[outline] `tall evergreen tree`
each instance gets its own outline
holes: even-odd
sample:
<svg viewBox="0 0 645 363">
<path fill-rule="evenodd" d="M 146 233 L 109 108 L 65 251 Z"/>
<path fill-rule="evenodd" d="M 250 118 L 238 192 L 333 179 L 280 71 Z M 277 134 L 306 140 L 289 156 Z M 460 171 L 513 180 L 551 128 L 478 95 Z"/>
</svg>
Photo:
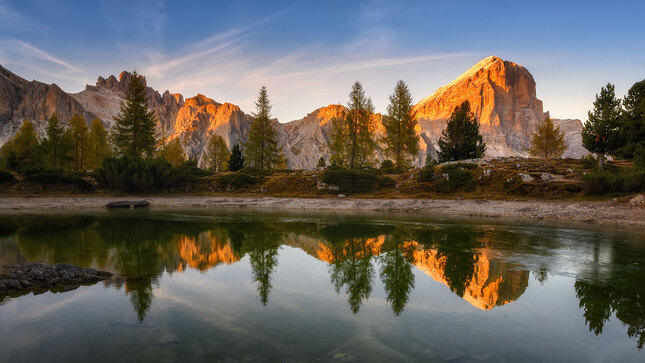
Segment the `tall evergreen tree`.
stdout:
<svg viewBox="0 0 645 363">
<path fill-rule="evenodd" d="M 598 155 L 599 168 L 603 169 L 604 165 L 605 155 L 615 148 L 617 143 L 619 134 L 618 132 L 621 115 L 621 101 L 615 95 L 615 89 L 614 85 L 608 83 L 606 87 L 602 87 L 600 94 L 597 94 L 594 103 L 594 109 L 588 112 L 588 119 L 583 128 L 582 134 L 583 146 L 588 150 Z"/>
<path fill-rule="evenodd" d="M 461 105 L 455 107 L 438 143 L 440 149 L 438 153 L 439 158 L 439 162 L 453 161 L 460 160 L 478 158 L 483 157 L 486 147 L 479 130 L 479 124 L 470 109 L 470 105 L 468 101 L 464 101 Z"/>
<path fill-rule="evenodd" d="M 253 115 L 255 119 L 251 125 L 248 140 L 245 146 L 245 152 L 246 158 L 250 165 L 262 171 L 270 170 L 278 166 L 281 160 L 281 151 L 278 144 L 277 130 L 273 127 L 270 118 L 270 113 L 271 107 L 266 88 L 263 86 L 260 90 L 258 98 L 256 102 L 256 111 Z"/>
<path fill-rule="evenodd" d="M 547 117 L 540 126 L 538 126 L 537 132 L 533 135 L 529 151 L 530 155 L 534 157 L 549 158 L 561 158 L 568 147 L 564 138 L 564 134 L 559 127 L 555 127 L 550 117 Z"/>
<path fill-rule="evenodd" d="M 30 121 L 25 120 L 12 140 L 12 144 L 11 151 L 14 155 L 15 159 L 17 163 L 17 167 L 23 170 L 42 166 L 41 153 L 40 145 L 33 125 Z"/>
<path fill-rule="evenodd" d="M 66 143 L 65 130 L 56 114 L 52 113 L 48 121 L 46 132 L 46 140 L 43 141 L 43 145 L 46 152 L 46 156 L 49 166 L 56 168 L 62 168 L 67 154 L 68 154 L 68 144 Z"/>
<path fill-rule="evenodd" d="M 413 111 L 413 102 L 411 94 L 405 82 L 399 80 L 396 85 L 393 94 L 389 96 L 390 103 L 387 107 L 387 117 L 383 117 L 383 123 L 386 133 L 382 141 L 385 143 L 386 147 L 384 151 L 386 155 L 394 159 L 395 166 L 400 170 L 409 168 L 411 159 L 415 157 L 419 150 L 418 136 L 415 129 L 417 123 Z"/>
<path fill-rule="evenodd" d="M 148 109 L 148 100 L 146 94 L 146 87 L 136 70 L 133 74 L 132 80 L 126 92 L 122 103 L 120 112 L 115 118 L 115 124 L 112 129 L 112 140 L 119 154 L 138 158 L 145 157 L 153 157 L 155 153 L 155 149 L 157 142 L 155 138 L 155 133 L 156 119 L 154 111 Z"/>
<path fill-rule="evenodd" d="M 235 144 L 232 149 L 230 157 L 228 163 L 228 168 L 229 170 L 234 172 L 240 170 L 244 167 L 245 160 L 242 154 L 240 145 L 239 144 Z"/>
<path fill-rule="evenodd" d="M 616 151 L 617 155 L 630 159 L 636 157 L 636 151 L 645 148 L 645 80 L 634 84 L 629 90 L 623 101 L 624 111 L 619 130 L 620 136 L 618 139 L 621 146 Z"/>
<path fill-rule="evenodd" d="M 221 135 L 212 135 L 210 138 L 206 148 L 205 155 L 205 164 L 207 168 L 216 171 L 223 171 L 227 169 L 227 163 L 231 155 L 225 142 Z"/>
<path fill-rule="evenodd" d="M 68 130 L 69 135 L 72 142 L 72 158 L 75 172 L 83 171 L 87 169 L 87 162 L 89 146 L 89 131 L 85 119 L 79 115 L 73 115 L 69 122 L 70 126 Z"/>
<path fill-rule="evenodd" d="M 354 168 L 365 166 L 373 157 L 376 145 L 372 137 L 373 133 L 373 126 L 371 122 L 371 118 L 374 112 L 374 108 L 371 99 L 367 98 L 361 84 L 358 81 L 353 84 L 347 109 L 341 117 L 335 118 L 332 122 L 332 128 L 329 146 L 332 157 L 332 164 Z"/>
<path fill-rule="evenodd" d="M 90 126 L 89 135 L 89 143 L 87 163 L 89 169 L 96 169 L 101 167 L 103 159 L 111 155 L 111 151 L 107 139 L 107 133 L 102 122 L 98 118 L 94 118 Z"/>
</svg>

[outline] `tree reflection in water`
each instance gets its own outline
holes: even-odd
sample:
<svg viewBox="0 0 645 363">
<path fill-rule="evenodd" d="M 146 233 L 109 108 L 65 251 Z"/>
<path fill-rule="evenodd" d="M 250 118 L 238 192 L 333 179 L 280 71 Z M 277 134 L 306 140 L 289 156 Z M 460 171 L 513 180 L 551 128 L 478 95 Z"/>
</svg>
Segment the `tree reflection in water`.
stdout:
<svg viewBox="0 0 645 363">
<path fill-rule="evenodd" d="M 64 263 L 113 271 L 122 277 L 122 281 L 113 283 L 116 289 L 124 288 L 139 320 L 144 320 L 154 302 L 154 292 L 164 271 L 170 274 L 191 268 L 204 272 L 220 264 L 232 264 L 247 255 L 260 302 L 267 306 L 272 290 L 272 275 L 277 269 L 280 246 L 286 243 L 328 263 L 331 283 L 336 292 L 345 294 L 351 311 L 357 314 L 373 292 L 376 268 L 394 316 L 400 315 L 405 309 L 415 285 L 415 269 L 448 286 L 450 290 L 474 306 L 486 310 L 517 300 L 526 291 L 530 270 L 540 283 L 545 283 L 549 273 L 558 267 L 550 257 L 563 247 L 559 239 L 499 228 L 454 224 L 428 224 L 418 225 L 382 222 L 330 220 L 326 221 L 267 219 L 183 219 L 151 213 L 124 214 L 97 216 L 37 216 L 3 217 L 0 221 L 0 263 L 35 261 L 53 264 Z M 605 244 L 607 261 L 600 261 L 598 247 L 592 245 L 581 247 L 591 251 L 593 269 L 579 272 L 574 288 L 589 330 L 600 335 L 606 323 L 614 316 L 627 326 L 627 335 L 637 338 L 639 348 L 645 344 L 645 288 L 642 278 L 645 274 L 643 254 L 633 253 L 616 243 Z M 517 258 L 513 256 L 534 256 L 529 259 Z"/>
</svg>

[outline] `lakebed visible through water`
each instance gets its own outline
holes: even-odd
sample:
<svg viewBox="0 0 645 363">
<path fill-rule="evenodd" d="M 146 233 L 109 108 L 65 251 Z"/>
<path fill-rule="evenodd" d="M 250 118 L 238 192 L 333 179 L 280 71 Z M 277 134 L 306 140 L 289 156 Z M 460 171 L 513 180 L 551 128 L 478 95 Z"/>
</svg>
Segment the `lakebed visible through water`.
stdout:
<svg viewBox="0 0 645 363">
<path fill-rule="evenodd" d="M 642 361 L 645 357 L 645 252 L 645 233 L 595 227 L 591 229 L 498 221 L 442 219 L 384 214 L 333 214 L 192 209 L 188 210 L 133 210 L 76 214 L 7 214 L 0 216 L 0 265 L 25 262 L 64 263 L 114 272 L 120 278 L 68 291 L 0 297 L 0 361 L 307 361 Z"/>
</svg>

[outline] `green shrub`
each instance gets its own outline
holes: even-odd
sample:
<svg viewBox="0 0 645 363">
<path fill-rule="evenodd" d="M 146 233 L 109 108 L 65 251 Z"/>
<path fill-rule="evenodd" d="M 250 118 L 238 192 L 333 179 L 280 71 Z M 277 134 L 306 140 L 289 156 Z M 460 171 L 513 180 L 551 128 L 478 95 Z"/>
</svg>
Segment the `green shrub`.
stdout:
<svg viewBox="0 0 645 363">
<path fill-rule="evenodd" d="M 645 170 L 612 171 L 606 170 L 596 170 L 582 176 L 582 186 L 584 191 L 588 194 L 601 195 L 605 194 L 632 193 L 645 191 Z"/>
<path fill-rule="evenodd" d="M 187 162 L 180 166 L 171 169 L 169 177 L 170 183 L 173 186 L 177 186 L 184 183 L 195 182 L 199 177 L 203 177 L 213 175 L 214 172 L 197 167 L 196 164 L 189 163 Z"/>
<path fill-rule="evenodd" d="M 390 160 L 388 159 L 384 159 L 386 160 L 383 160 L 380 166 L 380 169 L 384 171 L 389 172 L 393 171 L 395 167 L 394 163 Z"/>
<path fill-rule="evenodd" d="M 436 173 L 435 172 L 434 165 L 426 165 L 422 169 L 421 168 L 418 176 L 418 180 L 422 182 L 430 182 L 434 180 L 435 178 Z"/>
<path fill-rule="evenodd" d="M 4 170 L 0 170 L 0 183 L 7 182 L 15 182 L 16 180 L 13 175 L 9 172 Z"/>
<path fill-rule="evenodd" d="M 89 191 L 93 189 L 92 184 L 86 180 L 83 179 L 79 176 L 73 175 L 67 175 L 60 173 L 44 172 L 46 173 L 36 173 L 26 176 L 25 180 L 32 183 L 53 185 L 60 184 L 69 185 L 73 185 L 84 191 Z"/>
<path fill-rule="evenodd" d="M 173 181 L 171 177 L 172 166 L 167 162 L 160 159 L 142 159 L 123 156 L 121 157 L 112 157 L 104 159 L 102 167 L 98 169 L 96 175 L 99 182 L 108 188 L 116 190 L 131 192 L 153 192 L 163 190 L 171 186 Z"/>
<path fill-rule="evenodd" d="M 473 174 L 468 170 L 464 170 L 458 167 L 452 168 L 454 167 L 446 168 L 445 166 L 440 169 L 443 173 L 447 174 L 447 178 L 441 180 L 434 184 L 434 187 L 437 192 L 444 193 L 451 192 L 456 190 L 462 188 L 468 191 L 471 191 L 475 189 L 476 185 L 473 179 Z"/>
<path fill-rule="evenodd" d="M 237 189 L 248 187 L 255 184 L 262 182 L 262 177 L 256 176 L 249 173 L 236 172 L 234 173 L 228 174 L 220 176 L 217 180 L 217 184 L 222 187 Z"/>
<path fill-rule="evenodd" d="M 473 163 L 469 163 L 457 162 L 459 163 L 454 163 L 442 166 L 440 170 L 444 173 L 447 173 L 448 171 L 457 169 L 464 170 L 474 170 L 478 168 L 478 165 Z"/>
<path fill-rule="evenodd" d="M 394 186 L 394 180 L 388 177 L 379 176 L 375 171 L 369 170 L 340 170 L 328 169 L 321 175 L 321 181 L 327 184 L 338 186 L 341 193 L 350 193 L 367 192 L 375 189 Z"/>
</svg>

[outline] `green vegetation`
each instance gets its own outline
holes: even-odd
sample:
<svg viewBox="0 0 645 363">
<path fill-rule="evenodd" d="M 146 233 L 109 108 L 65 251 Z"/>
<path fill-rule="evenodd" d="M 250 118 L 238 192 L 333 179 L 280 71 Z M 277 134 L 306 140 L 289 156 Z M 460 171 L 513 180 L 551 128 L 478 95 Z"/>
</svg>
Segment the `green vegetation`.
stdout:
<svg viewBox="0 0 645 363">
<path fill-rule="evenodd" d="M 251 126 L 247 143 L 245 145 L 245 154 L 248 165 L 264 171 L 283 168 L 286 163 L 286 161 L 278 144 L 277 132 L 270 118 L 270 113 L 271 107 L 267 92 L 266 87 L 261 87 L 256 104 L 256 113 L 254 113 L 254 120 Z"/>
<path fill-rule="evenodd" d="M 537 132 L 532 136 L 529 152 L 532 157 L 551 158 L 561 158 L 568 147 L 564 138 L 564 134 L 559 127 L 555 127 L 550 117 L 547 117 L 542 124 L 543 125 L 538 126 Z"/>
<path fill-rule="evenodd" d="M 104 160 L 102 168 L 97 171 L 96 176 L 98 181 L 104 186 L 109 189 L 138 193 L 147 193 L 161 191 L 167 188 L 171 185 L 170 173 L 172 168 L 170 164 L 166 161 L 161 159 L 145 159 L 125 155 L 118 157 L 109 157 Z"/>
<path fill-rule="evenodd" d="M 440 193 L 449 193 L 462 188 L 467 191 L 472 191 L 476 189 L 476 184 L 474 181 L 472 170 L 477 169 L 477 165 L 469 163 L 456 163 L 443 166 L 440 169 L 440 174 L 445 177 L 436 182 L 433 186 L 435 190 Z"/>
<path fill-rule="evenodd" d="M 468 101 L 464 101 L 460 106 L 455 107 L 445 129 L 442 131 L 442 135 L 438 143 L 440 149 L 438 154 L 440 162 L 454 161 L 477 158 L 481 158 L 484 154 L 486 146 L 479 131 L 479 125 L 470 109 L 470 105 Z"/>
<path fill-rule="evenodd" d="M 386 132 L 382 141 L 386 144 L 384 151 L 385 155 L 393 158 L 397 168 L 400 170 L 408 169 L 411 165 L 411 159 L 415 157 L 419 150 L 418 136 L 415 129 L 417 124 L 413 111 L 413 103 L 411 94 L 405 82 L 399 80 L 396 85 L 393 94 L 389 96 L 390 103 L 387 107 L 387 116 L 383 118 L 383 125 Z"/>
<path fill-rule="evenodd" d="M 172 140 L 167 144 L 162 146 L 160 153 L 161 157 L 173 167 L 177 167 L 185 163 L 186 161 L 184 150 L 181 144 L 181 140 L 177 137 Z"/>
<path fill-rule="evenodd" d="M 5 170 L 0 170 L 0 184 L 3 183 L 8 182 L 12 183 L 16 181 L 15 177 L 9 172 Z"/>
<path fill-rule="evenodd" d="M 353 85 L 350 94 L 346 112 L 333 119 L 331 135 L 329 146 L 331 157 L 331 163 L 335 165 L 352 169 L 367 166 L 371 161 L 375 150 L 376 144 L 372 136 L 373 132 L 371 121 L 374 109 L 371 99 L 367 98 L 360 82 L 356 81 Z"/>
<path fill-rule="evenodd" d="M 354 169 L 350 170 L 327 170 L 322 173 L 321 177 L 321 181 L 327 184 L 338 186 L 341 193 L 362 193 L 372 191 L 381 188 L 394 186 L 394 180 L 388 177 L 384 177 L 379 175 L 374 171 Z"/>
<path fill-rule="evenodd" d="M 612 194 L 635 193 L 645 191 L 645 170 L 625 170 L 621 169 L 617 171 L 603 170 L 596 170 L 590 173 L 583 175 L 582 180 L 582 185 L 585 192 L 594 195 Z"/>
<path fill-rule="evenodd" d="M 103 160 L 111 155 L 111 151 L 108 142 L 108 136 L 103 124 L 98 118 L 94 118 L 90 126 L 88 139 L 87 164 L 89 169 L 97 169 L 101 167 Z"/>
<path fill-rule="evenodd" d="M 67 175 L 53 171 L 44 171 L 42 172 L 36 173 L 28 175 L 25 179 L 27 182 L 50 185 L 62 184 L 63 185 L 72 185 L 77 187 L 82 191 L 90 191 L 94 188 L 91 183 L 77 175 Z"/>
<path fill-rule="evenodd" d="M 618 156 L 629 159 L 640 157 L 645 153 L 645 80 L 634 84 L 629 90 L 623 101 L 623 111 L 619 131 L 618 143 L 615 153 Z"/>
<path fill-rule="evenodd" d="M 594 109 L 588 113 L 588 119 L 584 126 L 582 133 L 583 145 L 586 149 L 594 153 L 598 156 L 598 163 L 601 170 L 604 166 L 605 156 L 616 148 L 619 137 L 619 124 L 621 116 L 621 101 L 615 97 L 615 86 L 608 83 L 606 87 L 602 87 L 600 94 L 597 94 L 594 103 Z"/>
<path fill-rule="evenodd" d="M 225 174 L 217 178 L 217 184 L 221 187 L 229 189 L 240 189 L 248 187 L 259 183 L 262 181 L 262 177 L 254 175 L 247 173 L 238 172 L 238 173 Z"/>
<path fill-rule="evenodd" d="M 224 140 L 221 135 L 212 135 L 209 140 L 204 154 L 205 158 L 205 167 L 210 170 L 217 171 L 223 171 L 228 169 L 228 162 L 231 156 L 231 154 L 228 149 Z"/>
<path fill-rule="evenodd" d="M 238 144 L 237 144 L 233 146 L 230 157 L 228 163 L 228 170 L 235 172 L 236 171 L 240 170 L 244 167 L 245 159 L 242 154 L 240 145 Z"/>
</svg>

